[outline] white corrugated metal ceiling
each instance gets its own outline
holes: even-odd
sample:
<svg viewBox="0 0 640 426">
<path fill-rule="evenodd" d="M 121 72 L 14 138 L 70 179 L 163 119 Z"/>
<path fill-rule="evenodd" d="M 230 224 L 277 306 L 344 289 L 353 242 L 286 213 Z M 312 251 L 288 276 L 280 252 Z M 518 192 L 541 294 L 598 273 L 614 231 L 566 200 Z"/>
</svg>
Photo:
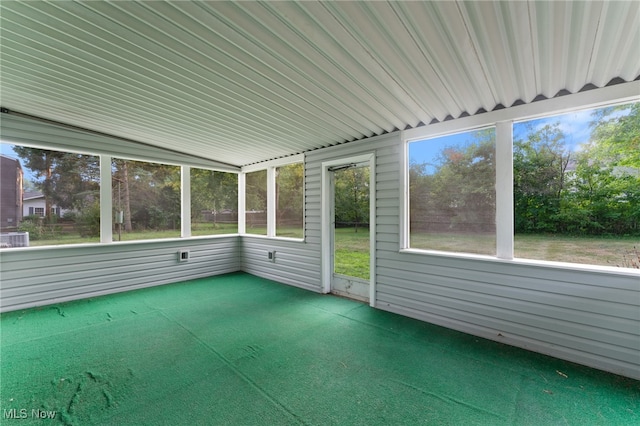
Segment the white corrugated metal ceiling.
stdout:
<svg viewBox="0 0 640 426">
<path fill-rule="evenodd" d="M 2 107 L 239 166 L 428 123 L 477 113 L 594 86 L 637 79 L 640 74 L 640 1 L 570 2 L 555 1 L 503 2 L 133 2 L 80 2 L 1 1 L 1 101 Z"/>
</svg>

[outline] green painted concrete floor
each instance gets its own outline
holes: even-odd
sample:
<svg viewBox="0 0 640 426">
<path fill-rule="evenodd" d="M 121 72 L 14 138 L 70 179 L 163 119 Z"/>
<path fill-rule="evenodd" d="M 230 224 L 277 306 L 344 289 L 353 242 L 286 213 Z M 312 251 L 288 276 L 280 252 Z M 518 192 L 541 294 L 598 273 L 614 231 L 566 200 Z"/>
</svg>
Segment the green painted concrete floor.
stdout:
<svg viewBox="0 0 640 426">
<path fill-rule="evenodd" d="M 378 310 L 350 300 L 313 293 L 241 273 L 233 274 L 3 314 L 0 319 L 1 341 L 0 399 L 3 425 L 54 424 L 85 425 L 551 425 L 640 425 L 640 382 L 493 342 Z"/>
</svg>

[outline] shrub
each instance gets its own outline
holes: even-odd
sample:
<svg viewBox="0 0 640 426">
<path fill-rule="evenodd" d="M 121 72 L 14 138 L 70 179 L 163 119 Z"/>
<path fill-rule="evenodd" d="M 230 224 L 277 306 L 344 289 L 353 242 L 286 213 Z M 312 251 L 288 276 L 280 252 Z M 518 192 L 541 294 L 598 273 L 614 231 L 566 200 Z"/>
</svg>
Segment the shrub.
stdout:
<svg viewBox="0 0 640 426">
<path fill-rule="evenodd" d="M 63 214 L 62 219 L 63 220 L 67 222 L 76 222 L 77 220 L 78 215 L 77 214 L 75 211 L 68 211 Z"/>
<path fill-rule="evenodd" d="M 20 232 L 29 232 L 29 240 L 38 240 L 43 238 L 44 229 L 41 222 L 37 216 L 28 216 L 22 220 L 18 226 L 17 230 Z"/>
<path fill-rule="evenodd" d="M 76 214 L 76 228 L 82 237 L 95 237 L 100 235 L 100 206 L 98 201 L 95 201 L 90 204 L 84 206 L 80 212 Z"/>
</svg>

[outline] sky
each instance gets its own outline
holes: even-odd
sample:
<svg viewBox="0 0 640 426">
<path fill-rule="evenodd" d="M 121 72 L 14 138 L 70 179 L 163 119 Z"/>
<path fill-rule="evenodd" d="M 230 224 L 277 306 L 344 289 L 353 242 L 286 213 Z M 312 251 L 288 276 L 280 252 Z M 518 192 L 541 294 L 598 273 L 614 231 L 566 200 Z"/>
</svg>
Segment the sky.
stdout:
<svg viewBox="0 0 640 426">
<path fill-rule="evenodd" d="M 20 159 L 17 155 L 12 149 L 13 145 L 3 142 L 0 145 L 0 153 L 4 155 L 16 159 Z M 31 170 L 25 167 L 21 160 L 21 164 L 23 168 L 24 178 L 25 180 L 34 181 L 36 180 Z"/>
<path fill-rule="evenodd" d="M 589 125 L 592 120 L 591 114 L 595 110 L 591 109 L 515 123 L 513 124 L 514 140 L 526 138 L 528 124 L 533 125 L 533 131 L 538 130 L 548 124 L 559 122 L 561 131 L 565 134 L 565 141 L 569 150 L 576 152 L 581 149 L 581 145 L 589 141 L 591 130 Z M 472 141 L 472 132 L 462 133 L 413 142 L 409 143 L 409 156 L 410 162 L 433 164 L 437 164 L 437 158 L 444 147 L 463 147 L 469 145 Z M 434 166 L 426 166 L 426 173 L 432 173 L 436 170 Z M 629 114 L 623 110 L 615 113 L 611 117 Z"/>
<path fill-rule="evenodd" d="M 11 148 L 13 146 L 3 142 L 0 146 L 1 148 L 1 152 L 2 154 L 13 158 L 17 158 L 17 156 L 13 151 Z"/>
<path fill-rule="evenodd" d="M 426 163 L 425 172 L 429 174 L 435 173 L 436 169 L 435 164 L 438 164 L 438 157 L 444 148 L 449 147 L 456 147 L 467 146 L 472 140 L 470 132 L 456 134 L 443 136 L 423 141 L 410 142 L 408 148 L 410 163 Z"/>
</svg>

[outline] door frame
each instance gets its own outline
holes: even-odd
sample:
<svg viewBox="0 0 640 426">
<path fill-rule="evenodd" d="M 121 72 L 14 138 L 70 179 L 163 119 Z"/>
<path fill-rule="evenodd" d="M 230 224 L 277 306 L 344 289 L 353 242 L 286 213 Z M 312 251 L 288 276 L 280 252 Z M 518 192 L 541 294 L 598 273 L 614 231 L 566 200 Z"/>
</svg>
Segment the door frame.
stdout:
<svg viewBox="0 0 640 426">
<path fill-rule="evenodd" d="M 331 185 L 331 167 L 351 163 L 363 163 L 368 162 L 370 173 L 369 185 L 370 193 L 369 231 L 370 249 L 369 306 L 375 307 L 376 298 L 375 275 L 376 253 L 375 249 L 376 231 L 376 223 L 375 152 L 353 156 L 343 157 L 322 162 L 321 191 L 321 270 L 322 293 L 330 293 L 333 274 L 332 232 L 334 226 L 331 222 L 332 211 L 334 208 L 333 189 Z"/>
</svg>

